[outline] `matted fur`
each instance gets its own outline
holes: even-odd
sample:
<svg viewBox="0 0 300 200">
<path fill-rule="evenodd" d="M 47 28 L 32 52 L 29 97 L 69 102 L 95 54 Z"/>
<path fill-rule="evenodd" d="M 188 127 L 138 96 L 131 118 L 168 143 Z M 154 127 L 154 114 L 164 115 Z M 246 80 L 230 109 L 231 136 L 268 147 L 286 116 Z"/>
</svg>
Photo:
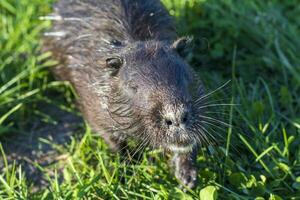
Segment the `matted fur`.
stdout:
<svg viewBox="0 0 300 200">
<path fill-rule="evenodd" d="M 79 96 L 80 108 L 85 118 L 94 130 L 102 135 L 111 148 L 117 150 L 125 142 L 128 137 L 141 140 L 145 144 L 149 144 L 155 147 L 161 147 L 175 152 L 176 175 L 182 182 L 190 187 L 195 186 L 196 174 L 193 165 L 197 144 L 200 144 L 204 136 L 204 131 L 199 124 L 201 121 L 199 117 L 200 110 L 196 107 L 189 89 L 193 81 L 190 68 L 181 55 L 182 45 L 186 40 L 182 39 L 175 41 L 177 37 L 172 19 L 159 0 L 61 0 L 55 6 L 55 12 L 47 18 L 54 20 L 53 27 L 50 32 L 46 33 L 45 50 L 51 50 L 53 55 L 60 63 L 53 71 L 58 78 L 71 82 Z M 111 58 L 118 59 L 111 65 L 107 64 Z"/>
</svg>

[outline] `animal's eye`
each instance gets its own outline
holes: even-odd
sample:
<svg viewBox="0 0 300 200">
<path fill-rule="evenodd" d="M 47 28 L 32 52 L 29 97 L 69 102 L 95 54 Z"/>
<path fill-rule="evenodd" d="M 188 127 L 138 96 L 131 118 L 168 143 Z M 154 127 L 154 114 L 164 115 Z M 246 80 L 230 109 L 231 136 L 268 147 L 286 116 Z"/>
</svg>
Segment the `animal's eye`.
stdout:
<svg viewBox="0 0 300 200">
<path fill-rule="evenodd" d="M 106 59 L 106 66 L 110 68 L 114 68 L 116 69 L 120 68 L 123 63 L 123 60 L 121 58 L 117 57 L 114 57 Z"/>
<path fill-rule="evenodd" d="M 110 41 L 111 45 L 116 46 L 117 47 L 122 46 L 122 42 L 118 40 L 114 39 Z"/>
</svg>

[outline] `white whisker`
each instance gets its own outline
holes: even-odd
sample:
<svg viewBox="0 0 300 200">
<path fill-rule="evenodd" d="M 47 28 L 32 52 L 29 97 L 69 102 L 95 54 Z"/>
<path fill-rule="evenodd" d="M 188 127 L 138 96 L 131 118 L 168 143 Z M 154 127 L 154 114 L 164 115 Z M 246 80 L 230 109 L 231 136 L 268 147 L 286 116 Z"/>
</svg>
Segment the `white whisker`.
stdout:
<svg viewBox="0 0 300 200">
<path fill-rule="evenodd" d="M 211 92 L 209 92 L 209 93 L 205 95 L 200 97 L 200 98 L 195 101 L 197 103 L 201 102 L 201 100 L 206 98 L 218 91 L 225 87 L 227 84 L 231 82 L 231 80 L 228 81 L 216 89 Z"/>
<path fill-rule="evenodd" d="M 212 107 L 221 106 L 236 106 L 240 104 L 207 104 L 209 105 L 205 105 L 198 107 L 199 109 L 202 108 Z"/>
<path fill-rule="evenodd" d="M 212 121 L 217 122 L 224 125 L 228 127 L 231 127 L 231 125 L 227 123 L 214 118 L 205 116 L 204 115 L 200 115 L 198 116 Z"/>
</svg>

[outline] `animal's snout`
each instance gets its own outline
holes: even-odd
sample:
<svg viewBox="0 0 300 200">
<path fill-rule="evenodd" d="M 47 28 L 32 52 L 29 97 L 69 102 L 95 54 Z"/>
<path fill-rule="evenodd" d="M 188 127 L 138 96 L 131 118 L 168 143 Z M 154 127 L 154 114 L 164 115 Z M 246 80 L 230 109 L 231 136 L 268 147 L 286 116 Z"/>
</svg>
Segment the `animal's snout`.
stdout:
<svg viewBox="0 0 300 200">
<path fill-rule="evenodd" d="M 164 122 L 168 127 L 168 128 L 177 127 L 185 127 L 189 122 L 189 112 L 187 110 L 183 110 L 185 111 L 171 112 L 167 113 L 163 118 Z"/>
</svg>

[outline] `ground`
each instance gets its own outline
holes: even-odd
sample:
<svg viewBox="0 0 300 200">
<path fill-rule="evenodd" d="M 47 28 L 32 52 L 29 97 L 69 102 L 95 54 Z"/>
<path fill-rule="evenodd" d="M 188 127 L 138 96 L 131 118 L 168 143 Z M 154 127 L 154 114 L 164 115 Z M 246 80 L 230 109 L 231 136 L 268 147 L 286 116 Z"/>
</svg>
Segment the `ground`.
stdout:
<svg viewBox="0 0 300 200">
<path fill-rule="evenodd" d="M 72 137 L 76 137 L 80 138 L 80 133 L 77 131 L 80 130 L 79 123 L 82 123 L 82 119 L 74 114 L 62 111 L 54 107 L 55 108 L 48 109 L 47 113 L 56 115 L 54 117 L 57 123 L 51 125 L 43 123 L 39 121 L 33 123 L 31 128 L 28 132 L 15 134 L 3 137 L 1 143 L 9 165 L 16 161 L 16 165 L 21 166 L 24 173 L 28 180 L 30 180 L 34 185 L 33 190 L 37 190 L 48 186 L 48 182 L 42 174 L 46 171 L 41 171 L 39 167 L 47 169 L 54 165 L 57 161 L 66 159 L 68 155 L 62 154 L 56 147 L 65 145 L 66 143 L 70 143 Z M 0 160 L 0 168 L 4 169 L 4 164 L 3 160 Z M 49 171 L 46 170 L 49 176 L 53 177 L 53 171 L 49 170 Z M 61 172 L 61 168 L 57 170 Z"/>
</svg>

